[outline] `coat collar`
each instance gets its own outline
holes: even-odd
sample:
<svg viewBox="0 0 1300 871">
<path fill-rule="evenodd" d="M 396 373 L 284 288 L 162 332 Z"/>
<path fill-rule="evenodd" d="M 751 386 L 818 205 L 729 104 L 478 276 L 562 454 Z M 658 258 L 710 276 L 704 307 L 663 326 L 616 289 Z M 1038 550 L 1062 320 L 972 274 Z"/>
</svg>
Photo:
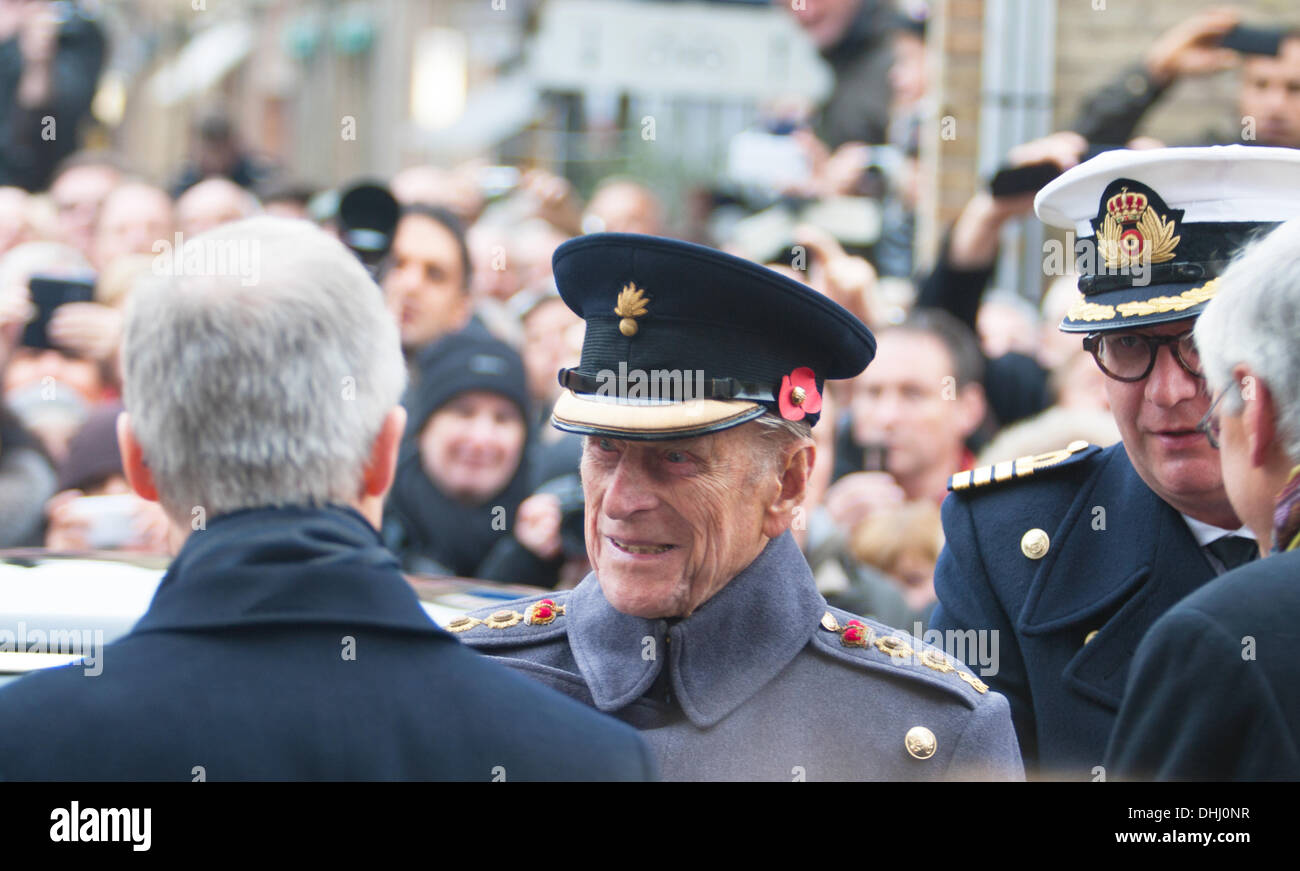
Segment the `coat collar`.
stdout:
<svg viewBox="0 0 1300 871">
<path fill-rule="evenodd" d="M 210 629 L 255 624 L 340 623 L 386 627 L 441 634 L 403 578 L 395 557 L 384 548 L 376 530 L 355 510 L 342 506 L 312 507 L 246 509 L 210 519 L 206 529 L 192 532 L 163 578 L 148 611 L 135 627 L 135 632 L 187 629 Z"/>
<path fill-rule="evenodd" d="M 826 603 L 816 589 L 810 569 L 789 532 L 766 544 L 759 556 L 690 617 L 673 622 L 629 616 L 616 611 L 606 600 L 595 575 L 590 573 L 567 599 L 569 644 L 597 708 L 608 713 L 626 707 L 644 694 L 659 675 L 666 659 L 673 691 L 685 715 L 696 726 L 704 729 L 717 723 L 769 683 L 810 642 Z"/>
</svg>

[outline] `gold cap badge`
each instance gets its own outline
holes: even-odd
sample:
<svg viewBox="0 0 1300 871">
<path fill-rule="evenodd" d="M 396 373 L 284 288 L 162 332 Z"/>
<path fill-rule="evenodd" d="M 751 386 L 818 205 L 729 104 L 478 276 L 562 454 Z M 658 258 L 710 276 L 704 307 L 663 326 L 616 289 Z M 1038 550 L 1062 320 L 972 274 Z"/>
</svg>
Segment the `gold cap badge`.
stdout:
<svg viewBox="0 0 1300 871">
<path fill-rule="evenodd" d="M 634 283 L 628 283 L 619 294 L 614 311 L 621 319 L 619 323 L 620 332 L 625 336 L 630 337 L 635 335 L 638 331 L 638 324 L 635 319 L 646 315 L 648 299 L 642 290 L 636 287 Z"/>
<path fill-rule="evenodd" d="M 1105 202 L 1105 213 L 1097 233 L 1097 246 L 1108 268 L 1124 268 L 1143 262 L 1160 263 L 1172 260 L 1181 237 L 1175 234 L 1176 224 L 1159 213 L 1149 204 L 1148 197 L 1140 192 L 1130 192 L 1126 186 Z"/>
</svg>

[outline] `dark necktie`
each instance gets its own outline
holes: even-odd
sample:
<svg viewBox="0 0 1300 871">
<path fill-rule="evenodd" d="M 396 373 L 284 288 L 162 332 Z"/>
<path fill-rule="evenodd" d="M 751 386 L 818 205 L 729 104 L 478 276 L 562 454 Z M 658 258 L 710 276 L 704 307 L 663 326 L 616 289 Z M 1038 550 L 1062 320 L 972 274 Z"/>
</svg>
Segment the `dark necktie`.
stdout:
<svg viewBox="0 0 1300 871">
<path fill-rule="evenodd" d="M 1256 541 L 1241 536 L 1234 535 L 1223 537 L 1205 546 L 1224 566 L 1226 571 L 1230 571 L 1255 559 L 1259 554 L 1258 545 Z"/>
</svg>

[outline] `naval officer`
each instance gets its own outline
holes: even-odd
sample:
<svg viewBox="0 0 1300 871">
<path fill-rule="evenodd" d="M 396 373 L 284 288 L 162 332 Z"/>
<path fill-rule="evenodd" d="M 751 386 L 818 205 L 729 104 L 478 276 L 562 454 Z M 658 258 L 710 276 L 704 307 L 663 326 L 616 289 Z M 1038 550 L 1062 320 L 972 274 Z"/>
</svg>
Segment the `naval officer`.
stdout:
<svg viewBox="0 0 1300 871">
<path fill-rule="evenodd" d="M 563 299 L 587 324 L 580 365 L 559 374 L 566 389 L 554 407 L 553 425 L 585 436 L 582 464 L 587 554 L 594 569 L 577 588 L 475 613 L 451 624 L 468 645 L 643 731 L 666 780 L 766 780 L 1021 778 L 1022 770 L 1006 701 L 951 656 L 881 624 L 827 606 L 789 529 L 803 518 L 800 506 L 816 456 L 810 429 L 818 420 L 825 381 L 858 375 L 873 357 L 876 341 L 859 319 L 797 281 L 709 248 L 648 236 L 597 233 L 562 244 L 553 258 L 556 281 Z"/>
<path fill-rule="evenodd" d="M 1106 377 L 1105 390 L 1123 442 L 1105 449 L 1083 444 L 957 474 L 943 509 L 946 545 L 937 564 L 935 583 L 940 602 L 932 627 L 946 633 L 997 632 L 999 671 L 984 678 L 1010 702 L 1026 766 L 1046 777 L 1106 778 L 1103 760 L 1134 652 L 1146 631 L 1171 606 L 1212 578 L 1257 555 L 1257 545 L 1227 499 L 1216 453 L 1196 426 L 1211 404 L 1192 333 L 1197 316 L 1216 292 L 1216 278 L 1243 244 L 1300 212 L 1300 151 L 1231 146 L 1107 152 L 1065 173 L 1038 193 L 1035 208 L 1040 219 L 1079 234 L 1080 296 L 1060 328 L 1080 335 Z"/>
</svg>

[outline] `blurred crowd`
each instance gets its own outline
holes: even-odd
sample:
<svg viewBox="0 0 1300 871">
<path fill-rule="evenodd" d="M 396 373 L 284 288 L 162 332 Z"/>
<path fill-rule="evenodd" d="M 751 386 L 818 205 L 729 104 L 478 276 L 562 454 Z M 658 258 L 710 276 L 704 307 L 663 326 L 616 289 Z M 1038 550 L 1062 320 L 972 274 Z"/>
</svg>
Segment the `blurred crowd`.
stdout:
<svg viewBox="0 0 1300 871">
<path fill-rule="evenodd" d="M 996 287 L 993 275 L 1002 227 L 1031 212 L 1033 190 L 975 193 L 949 230 L 934 268 L 917 272 L 912 249 L 919 139 L 928 110 L 924 6 L 841 0 L 794 12 L 836 74 L 835 90 L 823 107 L 776 107 L 733 145 L 731 173 L 682 204 L 665 202 L 652 186 L 632 176 L 605 177 L 585 197 L 560 174 L 477 161 L 454 166 L 415 165 L 380 181 L 397 210 L 385 224 L 382 193 L 359 223 L 341 207 L 355 184 L 314 185 L 244 147 L 228 115 L 215 111 L 195 121 L 190 160 L 169 180 L 141 178 L 122 155 L 83 150 L 57 155 L 48 170 L 10 164 L 0 196 L 0 370 L 5 395 L 0 430 L 0 545 L 165 553 L 167 525 L 158 507 L 130 493 L 114 435 L 121 389 L 117 360 L 125 305 L 133 290 L 162 268 L 161 253 L 222 223 L 261 213 L 300 218 L 333 229 L 368 262 L 397 323 L 409 368 L 408 423 L 382 534 L 408 570 L 559 587 L 574 586 L 587 571 L 578 470 L 580 439 L 547 425 L 561 367 L 578 365 L 583 323 L 560 299 L 551 277 L 551 254 L 562 241 L 589 231 L 671 235 L 723 248 L 792 275 L 862 318 L 880 340 L 875 362 L 852 383 L 830 385 L 818 438 L 816 480 L 795 530 L 824 593 L 835 605 L 905 628 L 926 620 L 934 604 L 933 568 L 943 542 L 939 510 L 950 474 L 979 464 L 1052 450 L 1079 438 L 1104 446 L 1119 440 L 1093 359 L 1056 326 L 1078 295 L 1068 268 L 1043 287 Z M 1241 57 L 1215 43 L 1239 19 L 1229 11 L 1188 18 L 1115 83 L 1091 97 L 1074 129 L 1021 145 L 1006 155 L 1006 168 L 1074 166 L 1095 148 L 1159 144 L 1130 139 L 1142 115 L 1175 79 L 1242 63 L 1239 108 L 1256 118 L 1260 143 L 1300 147 L 1300 38 L 1287 37 L 1278 55 Z M 31 67 L 94 53 L 94 45 L 33 35 L 0 19 L 0 100 L 28 109 L 50 99 L 89 101 L 48 78 L 31 84 Z M 3 161 L 26 152 L 0 148 Z"/>
</svg>

